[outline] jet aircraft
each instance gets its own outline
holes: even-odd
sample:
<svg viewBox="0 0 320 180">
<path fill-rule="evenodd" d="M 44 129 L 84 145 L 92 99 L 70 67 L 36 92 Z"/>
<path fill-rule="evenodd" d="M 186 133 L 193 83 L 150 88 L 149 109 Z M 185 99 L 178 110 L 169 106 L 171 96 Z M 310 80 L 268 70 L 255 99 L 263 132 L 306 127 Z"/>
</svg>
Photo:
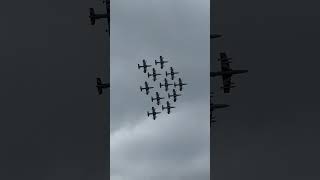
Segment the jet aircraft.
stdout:
<svg viewBox="0 0 320 180">
<path fill-rule="evenodd" d="M 151 75 L 148 71 L 148 78 L 151 76 L 153 76 L 153 81 L 156 81 L 156 77 L 159 75 L 160 75 L 162 74 L 156 73 L 156 71 L 153 67 L 152 71 L 153 69 L 153 73 Z"/>
<path fill-rule="evenodd" d="M 148 118 L 152 113 L 153 117 L 153 120 L 157 119 L 156 118 L 156 114 L 160 114 L 162 112 L 156 112 L 154 107 L 152 107 L 152 111 L 150 114 L 148 110 L 147 112 Z"/>
<path fill-rule="evenodd" d="M 143 65 L 139 65 L 138 63 L 138 69 L 142 68 L 143 66 L 144 72 L 145 74 L 147 72 L 147 68 L 153 66 L 151 65 L 147 65 L 145 59 L 143 59 Z"/>
<path fill-rule="evenodd" d="M 168 61 L 164 61 L 162 56 L 160 56 L 160 61 L 155 60 L 155 65 L 159 64 L 159 62 L 161 66 L 160 66 L 162 70 L 164 66 L 164 63 L 168 63 Z"/>
<path fill-rule="evenodd" d="M 152 103 L 154 100 L 157 100 L 157 105 L 160 105 L 160 100 L 163 99 L 164 99 L 164 97 L 160 97 L 158 92 L 156 92 L 156 97 L 154 98 L 151 96 Z"/>
<path fill-rule="evenodd" d="M 182 86 L 184 85 L 188 85 L 186 83 L 182 83 L 182 81 L 180 77 L 179 79 L 179 83 L 175 83 L 174 81 L 174 87 L 179 86 L 179 90 L 182 91 Z"/>
<path fill-rule="evenodd" d="M 169 83 L 168 82 L 166 78 L 164 78 L 165 83 L 163 84 L 162 85 L 160 81 L 160 88 L 163 86 L 165 86 L 165 91 L 168 91 L 168 87 L 171 85 L 174 85 Z"/>
<path fill-rule="evenodd" d="M 166 77 L 169 75 L 171 75 L 171 80 L 174 80 L 174 75 L 180 73 L 178 72 L 174 72 L 173 68 L 171 67 L 170 66 L 170 70 L 169 74 L 166 70 Z"/>
<path fill-rule="evenodd" d="M 230 65 L 231 61 L 228 61 L 232 59 L 233 58 L 228 58 L 225 52 L 221 52 L 223 53 L 220 53 L 220 58 L 217 60 L 221 62 L 221 71 L 217 72 L 210 72 L 210 76 L 213 77 L 218 76 L 222 76 L 223 84 L 224 85 L 220 88 L 224 90 L 224 93 L 229 93 L 231 88 L 232 88 L 236 87 L 232 81 L 231 83 L 231 79 L 232 75 L 237 74 L 246 73 L 249 71 L 247 70 L 234 70 L 230 68 Z"/>
<path fill-rule="evenodd" d="M 218 34 L 211 34 L 210 37 L 212 39 L 222 37 L 222 35 Z"/>
<path fill-rule="evenodd" d="M 181 96 L 181 94 L 177 94 L 175 89 L 173 89 L 173 93 L 171 96 L 170 93 L 168 93 L 168 97 L 170 100 L 170 97 L 173 97 L 174 98 L 174 102 L 176 102 L 178 96 Z"/>
<path fill-rule="evenodd" d="M 106 14 L 96 14 L 94 10 L 94 8 L 90 8 L 89 11 L 89 16 L 91 23 L 91 25 L 94 25 L 96 20 L 99 19 L 103 18 L 107 18 L 108 15 Z"/>
<path fill-rule="evenodd" d="M 169 100 L 168 102 L 167 100 L 167 105 L 165 108 L 162 104 L 162 110 L 167 109 L 167 113 L 170 114 L 170 109 L 172 108 L 176 108 L 174 106 L 170 106 Z"/>
<path fill-rule="evenodd" d="M 155 87 L 148 86 L 148 84 L 145 80 L 145 87 L 142 87 L 140 86 L 141 93 L 143 89 L 144 90 L 145 88 L 146 92 L 146 96 L 147 95 L 149 94 L 149 90 Z"/>
<path fill-rule="evenodd" d="M 99 95 L 101 95 L 103 91 L 103 89 L 111 87 L 110 86 L 110 84 L 108 83 L 102 83 L 101 78 L 96 78 L 97 85 L 96 85 Z"/>
</svg>

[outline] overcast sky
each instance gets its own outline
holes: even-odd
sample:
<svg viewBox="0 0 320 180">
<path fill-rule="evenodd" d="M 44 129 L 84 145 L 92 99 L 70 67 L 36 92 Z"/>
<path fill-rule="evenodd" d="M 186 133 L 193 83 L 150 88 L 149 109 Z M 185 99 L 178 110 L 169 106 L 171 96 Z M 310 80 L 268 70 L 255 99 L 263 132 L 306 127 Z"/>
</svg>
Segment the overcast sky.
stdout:
<svg viewBox="0 0 320 180">
<path fill-rule="evenodd" d="M 110 92 L 111 98 L 111 133 L 110 138 L 111 164 L 111 180 L 123 177 L 130 177 L 130 179 L 140 179 L 144 177 L 153 177 L 150 179 L 209 179 L 209 167 L 210 161 L 209 142 L 209 76 L 209 20 L 210 13 L 208 0 L 192 1 L 164 0 L 160 1 L 138 0 L 133 4 L 130 0 L 111 1 L 111 4 L 111 56 L 111 88 Z M 152 106 L 156 107 L 159 112 L 162 108 L 151 102 L 150 95 L 155 96 L 155 92 L 159 90 L 160 96 L 167 97 L 167 93 L 159 88 L 159 84 L 165 76 L 165 71 L 172 67 L 181 74 L 176 77 L 181 77 L 184 82 L 189 83 L 184 88 L 176 103 L 170 101 L 176 108 L 171 110 L 170 116 L 164 110 L 154 122 L 151 117 L 147 117 L 147 111 L 151 111 Z M 142 73 L 142 69 L 138 70 L 137 65 L 142 63 L 142 59 L 146 59 L 147 63 L 152 65 L 162 74 L 155 83 L 151 78 L 147 80 L 147 74 Z M 157 88 L 150 90 L 151 94 L 147 96 L 139 90 L 139 85 L 144 86 L 144 81 L 148 81 L 150 85 Z M 154 65 L 154 59 L 158 60 L 161 54 L 168 62 L 163 70 Z M 172 94 L 172 87 L 169 88 Z"/>
</svg>

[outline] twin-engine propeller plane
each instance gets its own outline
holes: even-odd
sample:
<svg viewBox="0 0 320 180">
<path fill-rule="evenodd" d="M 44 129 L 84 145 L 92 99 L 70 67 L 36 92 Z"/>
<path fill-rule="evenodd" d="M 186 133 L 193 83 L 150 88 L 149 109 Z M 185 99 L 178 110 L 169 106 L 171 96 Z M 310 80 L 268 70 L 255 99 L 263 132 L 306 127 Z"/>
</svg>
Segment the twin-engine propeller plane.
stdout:
<svg viewBox="0 0 320 180">
<path fill-rule="evenodd" d="M 232 88 L 236 87 L 232 81 L 231 83 L 231 79 L 232 75 L 237 74 L 246 73 L 249 71 L 247 70 L 234 70 L 230 68 L 230 65 L 231 61 L 228 61 L 232 59 L 233 58 L 228 58 L 225 52 L 221 52 L 223 53 L 220 53 L 220 58 L 217 60 L 221 62 L 221 71 L 217 72 L 211 72 L 210 75 L 212 77 L 218 76 L 222 76 L 223 84 L 224 85 L 220 88 L 224 90 L 224 93 L 229 93 L 231 88 Z"/>
<path fill-rule="evenodd" d="M 110 84 L 108 83 L 102 83 L 102 82 L 101 78 L 96 78 L 97 85 L 96 85 L 99 95 L 101 95 L 103 91 L 103 89 L 111 87 L 110 86 Z"/>
<path fill-rule="evenodd" d="M 154 99 L 151 95 L 151 101 L 154 102 L 152 101 L 157 100 L 157 105 L 160 105 L 160 100 L 163 99 L 164 99 L 164 97 L 160 97 L 158 92 L 156 92 L 156 96 Z"/>
<path fill-rule="evenodd" d="M 91 25 L 95 25 L 95 21 L 98 19 L 105 18 L 107 18 L 108 15 L 106 14 L 96 14 L 94 10 L 94 8 L 90 8 L 89 11 L 89 16 L 91 24 Z"/>
<path fill-rule="evenodd" d="M 153 66 L 151 65 L 147 65 L 145 59 L 143 59 L 143 65 L 139 65 L 138 63 L 138 69 L 143 68 L 144 69 L 143 72 L 146 73 L 147 72 L 147 68 Z"/>
<path fill-rule="evenodd" d="M 163 84 L 162 85 L 160 81 L 160 85 L 159 83 L 160 87 L 160 89 L 163 85 L 165 87 L 165 91 L 168 91 L 168 87 L 171 85 L 174 85 L 169 83 L 168 82 L 166 78 L 164 78 L 165 83 Z"/>
<path fill-rule="evenodd" d="M 165 102 L 167 103 L 167 105 L 165 108 L 162 104 L 162 110 L 167 109 L 167 113 L 170 114 L 170 109 L 172 108 L 176 108 L 174 106 L 170 106 L 170 105 L 169 101 Z"/>
<path fill-rule="evenodd" d="M 163 68 L 165 63 L 168 63 L 168 61 L 164 61 L 162 56 L 160 56 L 160 61 L 155 60 L 155 65 L 159 64 L 160 62 L 160 66 L 162 70 Z"/>
<path fill-rule="evenodd" d="M 179 74 L 179 72 L 174 72 L 173 67 L 170 67 L 170 71 L 169 74 L 166 70 L 166 77 L 169 75 L 171 75 L 171 80 L 174 80 L 174 76 L 175 74 Z"/>
<path fill-rule="evenodd" d="M 155 88 L 150 86 L 149 86 L 147 82 L 145 80 L 145 85 L 144 89 L 141 85 L 140 88 L 141 92 L 143 90 L 145 90 L 147 95 L 149 94 L 149 90 L 153 88 Z"/>
<path fill-rule="evenodd" d="M 179 90 L 182 91 L 182 87 L 183 85 L 187 85 L 187 84 L 182 82 L 181 78 L 179 78 L 179 83 L 175 83 L 174 81 L 174 87 L 179 86 Z"/>
<path fill-rule="evenodd" d="M 156 81 L 158 79 L 156 78 L 159 74 L 160 75 L 162 74 L 156 73 L 156 71 L 153 67 L 152 69 L 153 73 L 151 75 L 148 71 L 148 78 L 151 76 L 153 76 L 153 81 Z"/>
<path fill-rule="evenodd" d="M 176 102 L 178 96 L 181 96 L 181 94 L 177 94 L 175 89 L 173 89 L 173 93 L 171 96 L 169 92 L 168 94 L 168 98 L 170 99 L 172 96 L 174 98 L 174 102 Z"/>
<path fill-rule="evenodd" d="M 160 112 L 156 112 L 154 107 L 152 107 L 152 111 L 150 114 L 148 110 L 147 112 L 148 118 L 152 113 L 153 117 L 153 121 L 154 120 L 156 119 L 156 115 L 162 113 Z"/>
</svg>

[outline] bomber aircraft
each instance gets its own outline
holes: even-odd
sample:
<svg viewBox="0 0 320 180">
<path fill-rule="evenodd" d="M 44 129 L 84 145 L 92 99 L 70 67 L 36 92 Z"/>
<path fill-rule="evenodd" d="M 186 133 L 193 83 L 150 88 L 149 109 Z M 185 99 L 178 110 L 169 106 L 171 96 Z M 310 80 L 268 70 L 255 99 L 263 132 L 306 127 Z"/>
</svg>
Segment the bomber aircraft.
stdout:
<svg viewBox="0 0 320 180">
<path fill-rule="evenodd" d="M 231 79 L 232 75 L 237 74 L 246 73 L 249 71 L 247 70 L 234 70 L 230 68 L 230 65 L 231 61 L 228 61 L 232 59 L 233 58 L 228 58 L 225 52 L 221 52 L 223 53 L 220 53 L 220 58 L 217 60 L 221 62 L 221 71 L 217 72 L 210 72 L 210 76 L 213 77 L 218 76 L 222 76 L 223 84 L 224 85 L 220 88 L 224 90 L 224 93 L 229 93 L 231 88 L 232 88 L 236 87 L 232 81 L 231 83 Z"/>
</svg>

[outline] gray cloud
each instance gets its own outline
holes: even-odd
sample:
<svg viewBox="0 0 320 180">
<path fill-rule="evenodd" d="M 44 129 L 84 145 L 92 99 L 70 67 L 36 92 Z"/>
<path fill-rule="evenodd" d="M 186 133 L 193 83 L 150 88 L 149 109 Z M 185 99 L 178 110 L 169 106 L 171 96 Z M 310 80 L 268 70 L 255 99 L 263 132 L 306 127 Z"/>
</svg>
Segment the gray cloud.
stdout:
<svg viewBox="0 0 320 180">
<path fill-rule="evenodd" d="M 129 6 L 129 0 L 111 2 L 112 9 L 111 16 L 111 90 L 111 175 L 113 179 L 122 178 L 126 176 L 135 177 L 140 180 L 142 175 L 152 177 L 152 179 L 163 178 L 164 174 L 168 175 L 167 179 L 179 179 L 183 177 L 193 179 L 209 179 L 209 71 L 209 1 L 183 1 L 151 1 L 141 0 Z M 151 102 L 150 97 L 141 92 L 139 86 L 147 79 L 147 75 L 137 68 L 137 63 L 141 64 L 143 59 L 154 66 L 154 59 L 158 60 L 161 54 L 168 62 L 163 70 L 157 67 L 162 74 L 161 81 L 165 76 L 165 72 L 171 66 L 180 73 L 177 77 L 181 77 L 188 84 L 181 93 L 183 97 L 178 97 L 178 101 L 172 104 L 177 108 L 172 110 L 172 114 L 161 113 L 155 121 L 147 117 L 147 110 L 151 111 L 151 106 L 157 107 L 158 112 L 161 108 Z M 167 97 L 167 93 L 159 89 L 159 79 L 154 83 L 151 78 L 147 80 L 151 86 L 156 86 L 155 90 L 150 91 L 153 97 L 158 90 L 161 96 Z"/>
</svg>

